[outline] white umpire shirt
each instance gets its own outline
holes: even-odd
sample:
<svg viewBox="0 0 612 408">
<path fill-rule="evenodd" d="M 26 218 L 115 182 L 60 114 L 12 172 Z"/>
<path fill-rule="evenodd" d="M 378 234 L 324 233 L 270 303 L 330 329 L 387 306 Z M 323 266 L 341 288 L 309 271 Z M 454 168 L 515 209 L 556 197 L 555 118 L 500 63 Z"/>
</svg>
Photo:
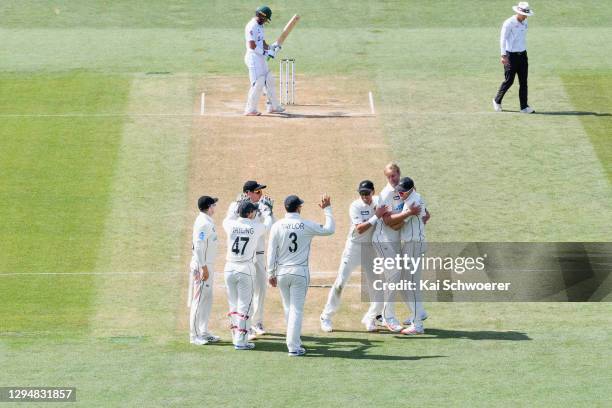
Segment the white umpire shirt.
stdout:
<svg viewBox="0 0 612 408">
<path fill-rule="evenodd" d="M 519 22 L 516 15 L 505 20 L 502 26 L 500 38 L 500 47 L 501 55 L 506 55 L 507 52 L 522 52 L 526 50 L 526 35 L 528 27 L 527 19 L 523 20 L 523 22 Z"/>
<path fill-rule="evenodd" d="M 211 217 L 201 211 L 194 223 L 192 237 L 192 242 L 193 254 L 192 261 L 196 261 L 199 268 L 205 265 L 213 265 L 217 254 L 218 239 L 214 222 Z"/>
<path fill-rule="evenodd" d="M 381 192 L 379 196 L 378 204 L 388 206 L 392 214 L 400 213 L 403 209 L 403 202 L 399 195 L 391 185 L 387 184 Z M 384 223 L 383 219 L 379 219 L 375 226 L 375 230 L 373 233 L 373 240 L 376 242 L 386 243 L 399 242 L 400 238 L 400 232 L 395 230 Z"/>
<path fill-rule="evenodd" d="M 356 226 L 365 222 L 372 221 L 375 227 L 377 220 L 371 218 L 375 216 L 376 207 L 377 209 L 378 196 L 373 196 L 372 204 L 368 205 L 361 198 L 352 202 L 349 209 L 349 213 L 351 221 L 351 225 L 347 239 L 355 243 L 368 243 L 372 241 L 372 236 L 374 231 L 374 227 L 371 227 L 363 233 L 359 234 L 356 228 Z"/>
<path fill-rule="evenodd" d="M 302 219 L 299 213 L 287 213 L 284 218 L 278 221 L 272 226 L 268 247 L 268 272 L 269 276 L 274 276 L 288 273 L 297 274 L 304 276 L 308 275 L 310 245 L 313 237 L 330 235 L 335 232 L 335 222 L 333 218 L 331 206 L 324 209 L 325 220 L 325 224 L 321 225 L 315 222 Z"/>
<path fill-rule="evenodd" d="M 408 208 L 416 203 L 420 205 L 421 209 L 419 215 L 412 215 L 406 218 L 400 231 L 401 235 L 401 240 L 404 242 L 425 242 L 425 226 L 423 219 L 426 213 L 426 205 L 420 194 L 413 190 L 404 202 L 404 208 Z"/>
</svg>

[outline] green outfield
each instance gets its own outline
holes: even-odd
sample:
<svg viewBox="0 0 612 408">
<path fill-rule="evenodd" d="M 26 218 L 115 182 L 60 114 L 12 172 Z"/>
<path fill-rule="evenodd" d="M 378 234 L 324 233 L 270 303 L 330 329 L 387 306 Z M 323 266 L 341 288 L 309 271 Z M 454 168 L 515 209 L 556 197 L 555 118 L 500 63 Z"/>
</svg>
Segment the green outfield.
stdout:
<svg viewBox="0 0 612 408">
<path fill-rule="evenodd" d="M 0 3 L 0 324 L 1 386 L 77 386 L 79 406 L 328 406 L 400 404 L 474 406 L 610 406 L 612 310 L 611 303 L 467 304 L 430 304 L 426 336 L 416 338 L 363 332 L 356 311 L 346 303 L 337 319 L 342 330 L 327 334 L 309 328 L 303 335 L 308 357 L 289 360 L 279 331 L 258 341 L 255 352 L 234 352 L 224 331 L 222 344 L 197 348 L 188 344 L 184 300 L 184 268 L 189 255 L 189 230 L 194 216 L 189 193 L 207 188 L 193 183 L 194 137 L 206 139 L 192 113 L 197 112 L 201 82 L 224 76 L 248 85 L 243 60 L 243 29 L 257 3 L 242 1 L 45 1 L 23 0 Z M 308 1 L 271 2 L 274 15 L 266 34 L 272 40 L 295 12 L 303 17 L 281 52 L 296 59 L 299 78 L 353 79 L 372 87 L 386 156 L 399 161 L 404 174 L 413 176 L 433 215 L 427 234 L 430 241 L 611 241 L 612 227 L 612 3 L 589 1 L 532 2 L 535 13 L 529 27 L 530 103 L 539 114 L 493 113 L 490 102 L 504 74 L 498 60 L 499 27 L 511 13 L 512 2 L 495 0 L 474 4 L 456 1 Z M 504 99 L 504 109 L 519 110 L 516 84 Z M 319 310 L 320 290 L 312 289 L 308 310 Z M 379 169 L 369 177 L 382 186 L 383 157 Z M 334 208 L 337 218 L 347 217 L 344 203 Z M 350 168 L 346 163 L 327 163 L 333 169 Z M 316 184 L 322 180 L 298 180 L 295 184 Z M 219 287 L 216 295 L 220 305 L 226 295 Z M 215 167 L 215 154 L 202 158 Z M 346 181 L 358 176 L 343 169 Z M 257 165 L 275 165 L 271 159 Z M 225 203 L 216 219 L 220 223 Z"/>
</svg>

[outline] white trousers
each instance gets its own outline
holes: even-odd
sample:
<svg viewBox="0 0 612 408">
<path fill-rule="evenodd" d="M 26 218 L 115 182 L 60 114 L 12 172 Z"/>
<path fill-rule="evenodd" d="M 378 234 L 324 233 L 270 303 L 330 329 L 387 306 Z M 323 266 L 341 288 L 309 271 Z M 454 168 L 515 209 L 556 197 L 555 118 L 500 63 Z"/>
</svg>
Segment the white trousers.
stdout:
<svg viewBox="0 0 612 408">
<path fill-rule="evenodd" d="M 263 324 L 264 312 L 264 304 L 268 280 L 265 265 L 265 254 L 257 254 L 256 257 L 254 283 L 253 310 L 251 321 L 253 325 Z"/>
<path fill-rule="evenodd" d="M 254 277 L 253 278 L 254 269 L 249 273 L 240 272 L 233 270 L 226 265 L 224 275 L 229 306 L 229 310 L 230 328 L 232 332 L 233 345 L 245 345 L 247 341 L 247 336 L 250 319 L 250 314 L 252 310 L 253 285 Z"/>
<path fill-rule="evenodd" d="M 355 243 L 349 239 L 346 243 L 342 255 L 337 277 L 328 295 L 327 302 L 321 315 L 322 318 L 329 319 L 335 315 L 340 307 L 342 291 L 350 279 L 351 273 L 356 269 L 362 265 L 362 253 L 365 249 L 370 254 L 371 246 L 367 243 Z M 376 313 L 373 317 L 369 317 L 371 313 L 375 313 L 378 309 L 382 310 L 383 302 L 370 302 L 370 309 L 366 314 L 366 318 L 376 318 Z"/>
<path fill-rule="evenodd" d="M 204 336 L 208 334 L 208 324 L 211 311 L 213 298 L 214 276 L 213 266 L 208 264 L 209 278 L 204 282 L 199 279 L 200 273 L 198 263 L 192 263 L 190 267 L 190 277 L 192 290 L 190 291 L 191 295 L 190 314 L 190 338 L 193 339 L 198 336 Z"/>
<path fill-rule="evenodd" d="M 277 98 L 274 79 L 268 67 L 264 57 L 248 51 L 245 56 L 244 61 L 248 69 L 249 73 L 250 88 L 248 94 L 247 101 L 245 109 L 245 113 L 256 112 L 261 94 L 264 88 L 266 89 L 267 109 L 277 110 L 281 107 Z"/>
<path fill-rule="evenodd" d="M 384 303 L 382 307 L 374 308 L 371 314 L 381 315 L 382 313 L 384 321 L 394 320 L 396 319 L 395 312 L 395 291 L 385 291 L 384 298 Z M 377 257 L 394 258 L 401 250 L 399 242 L 373 242 L 374 247 Z M 398 282 L 400 278 L 400 272 L 396 269 L 385 269 L 385 278 L 386 282 Z"/>
<path fill-rule="evenodd" d="M 278 284 L 281 294 L 287 327 L 286 340 L 287 347 L 289 352 L 296 352 L 301 346 L 301 332 L 305 299 L 309 283 L 308 272 L 306 268 L 306 274 L 295 275 L 293 274 L 284 274 L 278 275 Z"/>
<path fill-rule="evenodd" d="M 420 263 L 419 266 L 414 272 L 414 274 L 406 274 L 405 278 L 410 280 L 415 283 L 415 290 L 407 290 L 407 296 L 406 303 L 411 313 L 411 319 L 417 323 L 421 322 L 421 318 L 425 315 L 425 311 L 422 299 L 422 293 L 420 289 L 420 283 L 422 275 L 422 269 Z M 402 245 L 402 254 L 406 254 L 408 257 L 419 258 L 426 250 L 426 243 L 422 242 L 404 242 Z"/>
</svg>

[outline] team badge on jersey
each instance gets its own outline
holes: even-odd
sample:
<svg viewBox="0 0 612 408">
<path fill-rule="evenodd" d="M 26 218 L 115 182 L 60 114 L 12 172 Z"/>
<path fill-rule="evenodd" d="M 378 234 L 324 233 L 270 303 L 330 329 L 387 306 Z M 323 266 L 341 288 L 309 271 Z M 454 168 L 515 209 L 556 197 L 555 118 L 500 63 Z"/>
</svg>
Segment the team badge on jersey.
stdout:
<svg viewBox="0 0 612 408">
<path fill-rule="evenodd" d="M 202 230 L 199 234 L 199 240 L 204 240 L 205 236 L 205 234 Z"/>
<path fill-rule="evenodd" d="M 362 210 L 361 213 L 361 215 L 369 215 L 370 213 L 370 211 L 368 210 Z"/>
</svg>

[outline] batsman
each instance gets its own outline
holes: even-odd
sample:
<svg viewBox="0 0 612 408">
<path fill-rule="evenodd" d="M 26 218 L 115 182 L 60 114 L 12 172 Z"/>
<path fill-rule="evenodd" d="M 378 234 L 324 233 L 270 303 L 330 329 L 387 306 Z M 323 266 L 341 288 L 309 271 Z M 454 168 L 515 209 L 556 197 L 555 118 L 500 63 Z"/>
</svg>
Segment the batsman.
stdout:
<svg viewBox="0 0 612 408">
<path fill-rule="evenodd" d="M 285 112 L 285 110 L 280 104 L 277 97 L 274 83 L 274 79 L 268 67 L 266 60 L 275 57 L 277 52 L 281 49 L 282 44 L 299 19 L 299 16 L 294 16 L 285 27 L 281 35 L 276 42 L 270 45 L 265 41 L 264 28 L 264 24 L 271 22 L 272 10 L 267 6 L 261 6 L 255 10 L 255 15 L 247 24 L 245 28 L 246 52 L 244 60 L 249 72 L 250 87 L 244 114 L 247 116 L 260 116 L 261 114 L 257 108 L 259 100 L 264 88 L 266 89 L 266 112 L 274 114 Z"/>
</svg>

